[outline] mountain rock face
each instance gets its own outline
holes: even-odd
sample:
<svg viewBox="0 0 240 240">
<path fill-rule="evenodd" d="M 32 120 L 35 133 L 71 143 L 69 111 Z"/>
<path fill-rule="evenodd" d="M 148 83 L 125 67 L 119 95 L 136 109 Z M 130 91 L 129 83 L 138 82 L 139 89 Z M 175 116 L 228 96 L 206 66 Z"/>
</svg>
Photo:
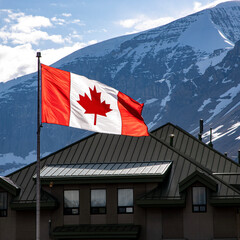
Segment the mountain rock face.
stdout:
<svg viewBox="0 0 240 240">
<path fill-rule="evenodd" d="M 176 124 L 197 136 L 199 119 L 204 119 L 206 132 L 203 136 L 203 142 L 209 142 L 209 129 L 213 128 L 213 141 L 214 147 L 221 152 L 228 152 L 229 157 L 235 159 L 239 146 L 240 132 L 239 107 L 240 93 L 240 25 L 240 2 L 227 2 L 219 5 L 214 8 L 205 10 L 178 20 L 166 25 L 143 32 L 113 39 L 81 49 L 57 62 L 52 66 L 100 81 L 121 91 L 144 104 L 143 116 L 150 130 L 154 129 L 167 122 Z M 0 172 L 5 173 L 35 160 L 36 140 L 37 73 L 35 73 L 4 83 L 0 83 Z M 46 154 L 57 150 L 89 134 L 87 131 L 59 126 L 44 124 L 41 130 L 41 153 Z"/>
</svg>

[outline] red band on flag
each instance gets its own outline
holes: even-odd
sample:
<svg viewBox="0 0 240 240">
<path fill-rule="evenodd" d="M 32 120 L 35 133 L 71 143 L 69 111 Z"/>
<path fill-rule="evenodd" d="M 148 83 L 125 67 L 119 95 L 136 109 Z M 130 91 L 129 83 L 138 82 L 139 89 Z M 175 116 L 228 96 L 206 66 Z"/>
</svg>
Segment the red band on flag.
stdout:
<svg viewBox="0 0 240 240">
<path fill-rule="evenodd" d="M 120 92 L 118 94 L 118 107 L 121 115 L 122 121 L 122 135 L 139 136 L 149 136 L 148 129 L 144 122 L 144 121 L 141 115 L 143 107 L 144 104 L 141 104 L 136 101 L 128 96 Z"/>
<path fill-rule="evenodd" d="M 59 69 L 57 69 L 41 64 L 42 78 L 42 122 L 49 123 L 64 125 L 69 126 L 70 112 L 70 73 Z"/>
</svg>

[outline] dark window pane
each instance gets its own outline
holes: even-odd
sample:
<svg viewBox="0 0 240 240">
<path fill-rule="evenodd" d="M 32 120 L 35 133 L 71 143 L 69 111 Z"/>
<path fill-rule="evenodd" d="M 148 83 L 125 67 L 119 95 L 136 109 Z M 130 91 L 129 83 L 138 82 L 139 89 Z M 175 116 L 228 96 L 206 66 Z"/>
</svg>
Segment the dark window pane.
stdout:
<svg viewBox="0 0 240 240">
<path fill-rule="evenodd" d="M 193 206 L 193 211 L 195 212 L 199 212 L 199 206 Z"/>
<path fill-rule="evenodd" d="M 91 214 L 106 214 L 106 208 L 104 207 L 91 207 Z"/>
<path fill-rule="evenodd" d="M 64 193 L 64 214 L 67 215 L 78 215 L 79 213 L 79 190 L 65 190 Z"/>
<path fill-rule="evenodd" d="M 206 206 L 200 206 L 200 210 L 198 211 L 202 212 L 205 212 L 206 210 Z"/>
<path fill-rule="evenodd" d="M 206 204 L 206 188 L 204 187 L 194 187 L 192 188 L 193 196 L 193 204 L 196 205 L 202 205 Z"/>
<path fill-rule="evenodd" d="M 105 207 L 106 205 L 106 190 L 104 189 L 94 189 L 96 190 L 91 190 L 91 207 Z"/>
<path fill-rule="evenodd" d="M 118 206 L 133 206 L 133 189 L 118 189 Z"/>
</svg>

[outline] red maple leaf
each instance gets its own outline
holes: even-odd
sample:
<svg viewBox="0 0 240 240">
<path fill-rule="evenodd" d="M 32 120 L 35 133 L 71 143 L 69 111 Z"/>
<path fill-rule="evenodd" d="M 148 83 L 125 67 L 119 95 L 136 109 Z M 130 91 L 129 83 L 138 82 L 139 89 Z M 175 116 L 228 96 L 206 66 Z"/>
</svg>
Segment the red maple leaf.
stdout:
<svg viewBox="0 0 240 240">
<path fill-rule="evenodd" d="M 97 115 L 105 116 L 106 118 L 106 113 L 112 111 L 112 109 L 110 109 L 110 104 L 106 104 L 105 101 L 101 102 L 101 92 L 97 92 L 96 89 L 95 85 L 94 88 L 94 89 L 89 88 L 90 90 L 91 100 L 85 92 L 85 95 L 83 96 L 79 94 L 79 98 L 81 98 L 77 101 L 85 110 L 85 114 L 94 114 L 94 125 L 96 125 Z"/>
</svg>

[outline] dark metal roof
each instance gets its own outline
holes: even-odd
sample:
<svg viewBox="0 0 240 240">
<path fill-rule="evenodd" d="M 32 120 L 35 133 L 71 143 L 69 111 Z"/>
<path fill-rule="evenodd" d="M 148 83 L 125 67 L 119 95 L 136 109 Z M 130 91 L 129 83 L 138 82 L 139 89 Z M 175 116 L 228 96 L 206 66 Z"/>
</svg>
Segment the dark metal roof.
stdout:
<svg viewBox="0 0 240 240">
<path fill-rule="evenodd" d="M 207 169 L 214 173 L 226 173 L 221 175 L 218 175 L 218 177 L 230 184 L 240 184 L 240 165 L 231 159 L 227 157 L 213 148 L 211 148 L 206 144 L 196 138 L 195 137 L 179 127 L 169 123 L 152 132 L 152 134 L 166 143 L 170 143 L 170 135 L 174 133 L 173 147 L 180 152 L 185 155 L 190 157 Z"/>
<path fill-rule="evenodd" d="M 218 186 L 218 190 L 214 197 L 223 197 L 234 196 L 238 198 L 240 194 L 238 190 L 230 185 L 240 183 L 239 175 L 229 176 L 224 176 L 212 175 L 216 172 L 240 172 L 240 168 L 238 164 L 208 146 L 180 128 L 169 123 L 156 130 L 147 137 L 135 137 L 119 135 L 104 134 L 100 133 L 92 135 L 58 151 L 46 157 L 41 160 L 41 168 L 47 165 L 71 164 L 124 163 L 172 161 L 172 166 L 170 174 L 167 180 L 162 185 L 161 196 L 166 198 L 180 198 L 182 197 L 179 191 L 179 183 L 196 171 L 202 172 L 214 180 Z M 20 201 L 31 201 L 35 200 L 35 183 L 33 179 L 36 169 L 36 163 L 33 163 L 9 175 L 12 181 L 22 188 L 18 199 Z M 169 134 L 175 134 L 173 147 L 170 146 Z"/>
</svg>

